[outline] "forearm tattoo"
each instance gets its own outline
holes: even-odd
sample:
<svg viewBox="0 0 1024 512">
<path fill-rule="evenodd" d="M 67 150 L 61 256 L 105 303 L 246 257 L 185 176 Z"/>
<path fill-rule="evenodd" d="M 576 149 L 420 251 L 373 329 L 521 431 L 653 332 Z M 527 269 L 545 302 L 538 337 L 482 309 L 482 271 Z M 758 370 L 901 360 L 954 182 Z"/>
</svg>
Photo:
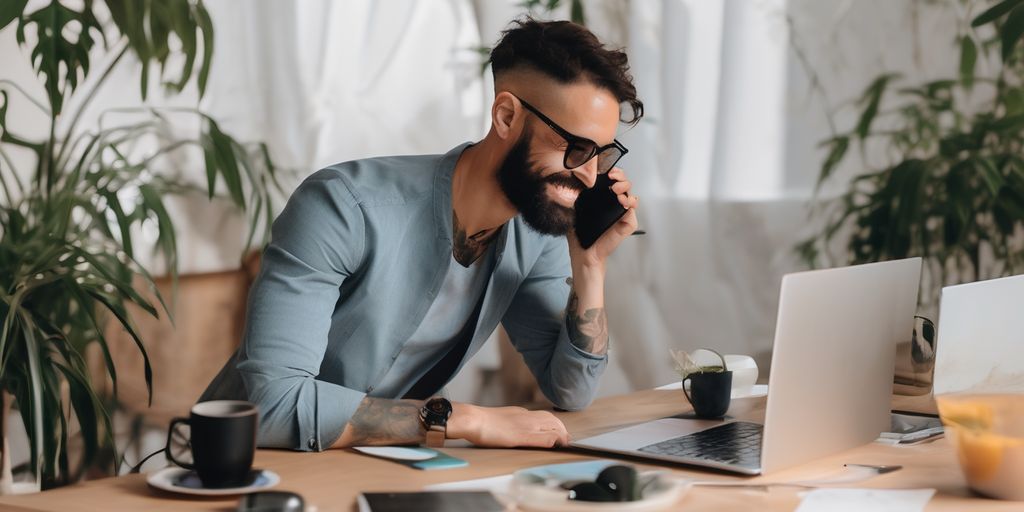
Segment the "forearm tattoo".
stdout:
<svg viewBox="0 0 1024 512">
<path fill-rule="evenodd" d="M 594 354 L 602 354 L 606 352 L 608 344 L 608 333 L 606 313 L 604 308 L 591 308 L 580 313 L 579 308 L 579 299 L 574 289 L 571 289 L 566 315 L 566 323 L 570 340 L 576 347 L 586 352 Z"/>
<path fill-rule="evenodd" d="M 421 443 L 425 438 L 425 431 L 419 419 L 419 413 L 423 401 L 389 399 L 366 397 L 349 421 L 350 437 L 350 446 L 414 444 Z"/>
</svg>

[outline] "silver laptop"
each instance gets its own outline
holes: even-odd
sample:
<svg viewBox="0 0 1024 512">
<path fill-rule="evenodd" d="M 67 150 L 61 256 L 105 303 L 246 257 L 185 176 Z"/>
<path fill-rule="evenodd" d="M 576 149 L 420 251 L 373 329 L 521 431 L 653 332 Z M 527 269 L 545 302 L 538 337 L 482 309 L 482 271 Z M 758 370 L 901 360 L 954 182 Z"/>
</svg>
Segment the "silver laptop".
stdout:
<svg viewBox="0 0 1024 512">
<path fill-rule="evenodd" d="M 921 269 L 920 257 L 902 260 L 788 274 L 782 280 L 764 424 L 730 420 L 718 421 L 666 418 L 572 442 L 573 447 L 708 467 L 751 475 L 770 472 L 871 442 L 890 427 L 890 408 L 896 344 L 911 337 Z"/>
<path fill-rule="evenodd" d="M 934 379 L 934 395 L 966 391 L 982 393 L 1010 392 L 1017 393 L 1024 391 L 1024 334 L 1020 327 L 1021 306 L 1024 302 L 1024 275 L 944 287 L 942 293 L 936 345 Z"/>
</svg>

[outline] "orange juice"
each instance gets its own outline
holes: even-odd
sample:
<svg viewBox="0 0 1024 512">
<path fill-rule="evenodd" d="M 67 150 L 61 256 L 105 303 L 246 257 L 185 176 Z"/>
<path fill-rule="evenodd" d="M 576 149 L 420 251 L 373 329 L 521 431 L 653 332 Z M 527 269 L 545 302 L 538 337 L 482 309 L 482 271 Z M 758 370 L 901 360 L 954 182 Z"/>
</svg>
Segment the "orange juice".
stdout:
<svg viewBox="0 0 1024 512">
<path fill-rule="evenodd" d="M 956 447 L 960 463 L 968 483 L 974 491 L 996 498 L 1014 500 L 1024 500 L 1024 394 L 952 394 L 935 397 L 941 418 L 945 425 L 947 434 Z"/>
</svg>

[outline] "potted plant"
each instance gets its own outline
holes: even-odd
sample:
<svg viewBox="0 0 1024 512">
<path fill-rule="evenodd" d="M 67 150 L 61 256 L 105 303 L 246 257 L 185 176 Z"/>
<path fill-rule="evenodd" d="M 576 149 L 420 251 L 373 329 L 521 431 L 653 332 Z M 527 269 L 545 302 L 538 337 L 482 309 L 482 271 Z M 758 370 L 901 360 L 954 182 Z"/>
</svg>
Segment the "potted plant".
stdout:
<svg viewBox="0 0 1024 512">
<path fill-rule="evenodd" d="M 855 125 L 823 142 L 829 151 L 822 165 L 818 184 L 828 181 L 836 167 L 856 149 L 889 155 L 889 161 L 852 179 L 848 190 L 836 199 L 819 203 L 812 211 L 826 219 L 821 230 L 798 246 L 798 250 L 811 267 L 819 263 L 833 240 L 845 241 L 845 262 L 853 264 L 913 256 L 924 257 L 927 282 L 923 303 L 934 303 L 939 288 L 945 284 L 996 277 L 1017 272 L 1024 258 L 1021 230 L 1024 225 L 1024 57 L 1020 43 L 1024 30 L 1024 0 L 1004 0 L 990 3 L 980 15 L 963 19 L 950 49 L 950 57 L 959 59 L 959 75 L 915 85 L 901 85 L 899 74 L 883 74 L 872 80 L 857 103 L 860 112 Z M 989 73 L 978 73 L 980 60 L 987 61 Z"/>
<path fill-rule="evenodd" d="M 133 114 L 131 121 L 85 128 L 78 121 L 120 61 L 136 57 L 141 63 L 140 85 L 143 99 L 157 78 L 171 95 L 180 92 L 194 80 L 201 96 L 205 89 L 213 50 L 213 26 L 202 0 L 49 2 L 31 9 L 24 0 L 0 3 L 0 29 L 17 30 L 17 39 L 33 65 L 46 94 L 42 99 L 15 83 L 0 78 L 0 268 L 0 381 L 6 409 L 14 400 L 30 438 L 31 467 L 37 486 L 50 487 L 77 480 L 105 449 L 114 449 L 109 408 L 97 393 L 83 357 L 88 346 L 98 346 L 116 394 L 117 373 L 102 329 L 107 318 L 120 323 L 134 340 L 145 361 L 145 380 L 151 386 L 153 370 L 125 305 L 132 303 L 154 316 L 167 309 L 146 268 L 138 262 L 139 241 L 132 237 L 143 226 L 156 233 L 157 251 L 173 276 L 177 273 L 175 225 L 164 203 L 167 196 L 203 189 L 164 171 L 175 166 L 168 156 L 191 150 L 202 154 L 207 178 L 205 192 L 211 198 L 223 192 L 236 207 L 247 210 L 251 220 L 250 243 L 260 231 L 264 238 L 272 214 L 270 190 L 276 188 L 275 167 L 264 146 L 246 147 L 223 131 L 214 119 L 195 109 L 119 108 Z M 37 141 L 23 135 L 7 118 L 8 104 L 18 101 L 34 105 L 49 119 L 48 137 Z M 202 126 L 199 136 L 181 137 L 173 131 L 171 116 L 190 116 Z M 35 165 L 30 169 L 16 169 L 11 149 L 31 152 Z M 6 444 L 0 475 L 0 492 L 11 492 L 9 458 Z M 69 438 L 80 435 L 81 453 L 70 453 Z M 153 303 L 137 291 L 140 284 L 156 293 Z M 103 464 L 108 472 L 120 462 L 116 455 Z"/>
</svg>

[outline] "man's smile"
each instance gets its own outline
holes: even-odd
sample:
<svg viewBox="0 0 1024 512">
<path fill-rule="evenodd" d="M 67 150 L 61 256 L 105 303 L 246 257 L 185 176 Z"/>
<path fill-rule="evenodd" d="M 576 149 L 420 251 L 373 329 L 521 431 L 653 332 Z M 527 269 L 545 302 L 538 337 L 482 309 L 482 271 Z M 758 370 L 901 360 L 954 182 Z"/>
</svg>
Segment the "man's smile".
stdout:
<svg viewBox="0 0 1024 512">
<path fill-rule="evenodd" d="M 573 208 L 576 200 L 580 192 L 579 189 L 557 184 L 548 184 L 548 188 L 549 194 L 555 202 L 567 208 Z"/>
</svg>

